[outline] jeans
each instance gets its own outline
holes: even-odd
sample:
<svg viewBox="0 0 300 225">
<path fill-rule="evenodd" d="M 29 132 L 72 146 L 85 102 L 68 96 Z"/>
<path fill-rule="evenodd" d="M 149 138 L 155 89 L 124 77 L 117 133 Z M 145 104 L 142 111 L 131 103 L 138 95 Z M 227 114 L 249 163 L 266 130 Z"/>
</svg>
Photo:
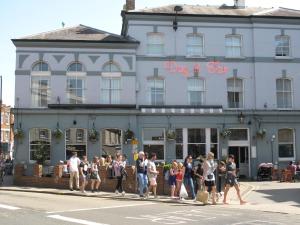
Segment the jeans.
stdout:
<svg viewBox="0 0 300 225">
<path fill-rule="evenodd" d="M 145 188 L 147 191 L 148 183 L 147 175 L 146 175 L 143 173 L 138 173 L 139 190 L 140 196 L 142 196 L 144 192 Z"/>
<path fill-rule="evenodd" d="M 115 190 L 121 192 L 123 192 L 123 184 L 122 186 L 123 175 L 119 176 L 117 176 L 117 184 Z"/>
<path fill-rule="evenodd" d="M 193 200 L 195 198 L 195 194 L 194 183 L 192 178 L 185 177 L 184 179 L 184 183 L 186 187 L 189 186 L 192 196 Z"/>
</svg>

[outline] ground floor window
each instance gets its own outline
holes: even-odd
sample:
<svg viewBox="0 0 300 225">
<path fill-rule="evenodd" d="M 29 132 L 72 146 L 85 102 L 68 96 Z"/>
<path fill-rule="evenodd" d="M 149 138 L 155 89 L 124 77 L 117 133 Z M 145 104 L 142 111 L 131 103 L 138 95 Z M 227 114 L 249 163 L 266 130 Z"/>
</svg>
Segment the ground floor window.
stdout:
<svg viewBox="0 0 300 225">
<path fill-rule="evenodd" d="M 30 159 L 31 161 L 35 161 L 42 156 L 39 156 L 45 152 L 46 158 L 46 160 L 50 160 L 51 139 L 51 130 L 44 128 L 31 128 L 29 132 L 30 153 Z"/>
<path fill-rule="evenodd" d="M 156 153 L 157 157 L 157 160 L 164 160 L 165 158 L 165 129 L 161 128 L 144 128 L 143 131 L 143 148 L 145 153 L 146 151 L 149 155 L 150 157 L 151 153 Z"/>
<path fill-rule="evenodd" d="M 204 156 L 206 155 L 206 135 L 205 128 L 202 128 L 198 129 L 188 129 L 188 155 L 190 155 L 195 159 L 201 155 Z"/>
<path fill-rule="evenodd" d="M 82 158 L 82 156 L 87 154 L 87 131 L 86 129 L 76 128 L 71 128 L 66 130 L 65 138 L 66 144 L 66 159 L 68 159 L 72 156 L 72 152 L 77 152 L 78 157 L 81 158 Z"/>
<path fill-rule="evenodd" d="M 121 145 L 122 143 L 122 131 L 123 130 L 110 128 L 111 129 L 106 129 L 102 130 L 101 134 L 102 140 L 102 156 L 105 156 L 110 155 L 114 157 L 116 153 L 121 151 L 122 147 Z"/>
<path fill-rule="evenodd" d="M 218 151 L 219 147 L 218 129 L 216 128 L 211 128 L 210 131 L 210 151 L 214 153 L 214 157 L 217 158 L 219 157 Z"/>
<path fill-rule="evenodd" d="M 182 160 L 184 158 L 183 145 L 183 129 L 176 129 L 176 151 L 175 149 L 176 153 L 176 160 Z"/>
<path fill-rule="evenodd" d="M 294 130 L 292 129 L 282 129 L 278 130 L 278 146 L 279 158 L 288 159 L 293 159 L 294 157 L 294 151 L 295 147 L 294 142 Z"/>
</svg>

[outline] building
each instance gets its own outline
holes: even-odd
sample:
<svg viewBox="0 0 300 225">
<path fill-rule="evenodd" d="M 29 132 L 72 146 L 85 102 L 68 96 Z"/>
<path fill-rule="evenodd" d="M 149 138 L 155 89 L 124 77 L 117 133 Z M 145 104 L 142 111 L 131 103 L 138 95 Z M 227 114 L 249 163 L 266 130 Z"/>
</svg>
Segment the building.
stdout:
<svg viewBox="0 0 300 225">
<path fill-rule="evenodd" d="M 230 153 L 236 156 L 241 175 L 255 178 L 258 165 L 263 162 L 272 162 L 280 167 L 285 167 L 288 161 L 300 159 L 300 91 L 299 60 L 300 11 L 285 8 L 271 9 L 245 7 L 245 1 L 235 1 L 235 6 L 225 6 L 173 5 L 135 10 L 133 0 L 127 0 L 126 8 L 122 12 L 123 24 L 120 36 L 82 25 L 11 40 L 16 45 L 16 128 L 25 133 L 23 138 L 16 141 L 17 161 L 34 162 L 36 149 L 42 144 L 48 146 L 50 163 L 54 164 L 69 157 L 72 150 L 78 151 L 79 155 L 87 154 L 89 158 L 95 155 L 113 154 L 119 150 L 131 157 L 136 148 L 128 139 L 132 139 L 133 133 L 137 141 L 137 148 L 149 152 L 156 152 L 159 160 L 168 161 L 175 159 L 181 160 L 190 154 L 195 158 L 210 151 L 214 152 L 217 158 L 222 158 Z"/>
<path fill-rule="evenodd" d="M 3 104 L 1 106 L 1 153 L 2 151 L 5 155 L 10 156 L 12 157 L 13 153 L 14 136 L 13 127 L 14 129 L 13 120 L 13 115 L 11 112 L 11 107 Z"/>
</svg>

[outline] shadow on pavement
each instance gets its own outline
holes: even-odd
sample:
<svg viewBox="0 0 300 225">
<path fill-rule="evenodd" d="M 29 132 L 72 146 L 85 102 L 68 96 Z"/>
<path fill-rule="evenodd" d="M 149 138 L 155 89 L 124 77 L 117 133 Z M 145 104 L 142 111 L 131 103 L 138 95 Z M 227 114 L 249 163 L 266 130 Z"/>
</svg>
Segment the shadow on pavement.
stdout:
<svg viewBox="0 0 300 225">
<path fill-rule="evenodd" d="M 265 195 L 267 196 L 263 196 L 266 198 L 279 203 L 290 202 L 295 202 L 299 204 L 294 206 L 300 207 L 300 194 L 299 196 L 300 189 L 296 189 L 296 188 L 294 189 L 284 189 L 266 190 L 257 190 L 254 192 L 260 193 Z"/>
</svg>

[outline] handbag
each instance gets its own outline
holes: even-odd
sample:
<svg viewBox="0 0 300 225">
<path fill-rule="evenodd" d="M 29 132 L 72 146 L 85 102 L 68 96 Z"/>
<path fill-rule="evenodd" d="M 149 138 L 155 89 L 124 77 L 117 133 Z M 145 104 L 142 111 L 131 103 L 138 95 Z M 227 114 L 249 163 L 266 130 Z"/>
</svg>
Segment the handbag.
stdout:
<svg viewBox="0 0 300 225">
<path fill-rule="evenodd" d="M 181 185 L 179 197 L 182 198 L 188 198 L 188 194 L 184 184 L 182 183 Z"/>
<path fill-rule="evenodd" d="M 209 193 L 205 190 L 204 185 L 201 185 L 201 186 L 200 190 L 198 190 L 196 198 L 196 200 L 203 203 L 203 204 L 207 204 L 208 203 Z"/>
</svg>

